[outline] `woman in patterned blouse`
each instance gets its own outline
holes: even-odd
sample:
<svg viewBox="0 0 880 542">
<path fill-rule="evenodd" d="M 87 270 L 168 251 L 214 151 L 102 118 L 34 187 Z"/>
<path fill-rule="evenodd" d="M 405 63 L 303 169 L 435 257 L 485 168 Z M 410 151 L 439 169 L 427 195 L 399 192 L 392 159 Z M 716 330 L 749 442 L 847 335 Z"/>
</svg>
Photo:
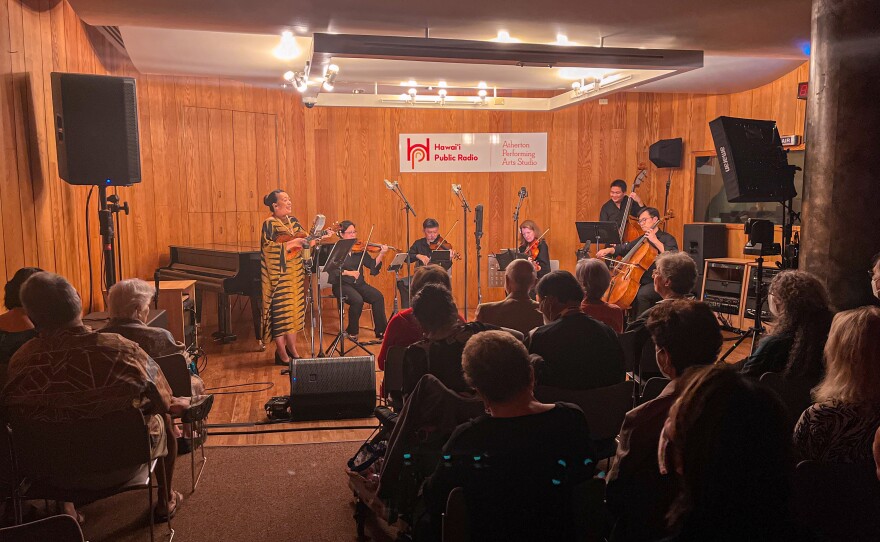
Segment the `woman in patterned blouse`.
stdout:
<svg viewBox="0 0 880 542">
<path fill-rule="evenodd" d="M 826 376 L 813 392 L 815 403 L 802 414 L 794 433 L 795 445 L 802 458 L 830 462 L 856 463 L 870 461 L 872 457 L 872 442 L 876 431 L 880 425 L 880 328 L 880 307 L 869 306 L 839 313 L 834 319 L 825 348 Z"/>
</svg>

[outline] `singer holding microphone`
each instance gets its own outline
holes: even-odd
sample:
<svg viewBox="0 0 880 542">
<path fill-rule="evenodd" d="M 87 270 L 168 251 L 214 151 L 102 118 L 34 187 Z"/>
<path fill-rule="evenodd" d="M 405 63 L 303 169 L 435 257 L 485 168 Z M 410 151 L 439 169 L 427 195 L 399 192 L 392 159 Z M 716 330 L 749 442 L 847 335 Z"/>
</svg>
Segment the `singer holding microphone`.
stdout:
<svg viewBox="0 0 880 542">
<path fill-rule="evenodd" d="M 270 337 L 276 344 L 275 363 L 279 365 L 287 365 L 291 358 L 299 358 L 296 345 L 296 334 L 304 328 L 305 315 L 303 250 L 311 244 L 306 237 L 292 238 L 306 232 L 295 217 L 291 217 L 292 203 L 290 196 L 281 189 L 275 189 L 263 198 L 263 202 L 272 213 L 263 223 L 261 233 L 261 265 L 263 318 L 263 342 L 268 345 Z"/>
</svg>

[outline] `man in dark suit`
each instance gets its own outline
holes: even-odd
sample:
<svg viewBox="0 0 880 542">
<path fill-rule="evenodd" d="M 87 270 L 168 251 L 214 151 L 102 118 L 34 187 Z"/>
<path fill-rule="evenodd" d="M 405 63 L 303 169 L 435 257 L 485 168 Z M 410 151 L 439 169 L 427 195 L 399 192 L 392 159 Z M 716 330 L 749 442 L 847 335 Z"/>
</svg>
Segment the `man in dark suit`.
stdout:
<svg viewBox="0 0 880 542">
<path fill-rule="evenodd" d="M 508 294 L 505 300 L 480 304 L 477 308 L 474 320 L 516 330 L 526 335 L 533 329 L 543 324 L 543 318 L 538 309 L 538 303 L 529 298 L 529 292 L 534 286 L 537 279 L 534 267 L 526 260 L 518 259 L 507 265 L 505 277 L 505 290 Z"/>
<path fill-rule="evenodd" d="M 536 288 L 539 308 L 547 324 L 533 330 L 525 341 L 530 353 L 542 357 L 535 364 L 537 384 L 561 388 L 581 390 L 608 386 L 624 381 L 623 353 L 615 332 L 608 326 L 584 314 L 579 308 L 584 296 L 583 288 L 571 273 L 559 270 L 551 272 L 540 280 Z"/>
</svg>

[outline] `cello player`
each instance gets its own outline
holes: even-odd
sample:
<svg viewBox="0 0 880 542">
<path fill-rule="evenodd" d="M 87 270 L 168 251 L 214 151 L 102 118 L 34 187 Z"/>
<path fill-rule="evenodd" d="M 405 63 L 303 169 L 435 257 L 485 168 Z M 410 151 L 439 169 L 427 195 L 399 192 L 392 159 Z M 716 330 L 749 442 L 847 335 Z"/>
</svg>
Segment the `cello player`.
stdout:
<svg viewBox="0 0 880 542">
<path fill-rule="evenodd" d="M 670 234 L 661 230 L 657 226 L 660 220 L 660 215 L 658 209 L 651 207 L 645 207 L 640 210 L 638 222 L 651 246 L 661 253 L 672 250 L 678 250 L 678 246 L 674 237 Z M 650 308 L 660 300 L 661 296 L 653 288 L 653 275 L 656 265 L 652 264 L 641 277 L 640 286 L 633 305 L 634 312 L 637 316 Z M 602 249 L 596 253 L 596 257 L 617 256 L 625 256 L 639 240 L 633 241 Z"/>
</svg>

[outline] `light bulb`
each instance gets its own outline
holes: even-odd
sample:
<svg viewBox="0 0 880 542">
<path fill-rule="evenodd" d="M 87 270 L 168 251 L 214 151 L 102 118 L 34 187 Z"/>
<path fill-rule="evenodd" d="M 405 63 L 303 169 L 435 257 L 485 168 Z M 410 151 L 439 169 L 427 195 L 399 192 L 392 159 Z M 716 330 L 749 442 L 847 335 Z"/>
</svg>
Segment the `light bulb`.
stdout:
<svg viewBox="0 0 880 542">
<path fill-rule="evenodd" d="M 478 96 L 481 98 L 483 98 L 487 96 L 487 91 L 483 89 L 482 89 L 478 91 Z"/>
<path fill-rule="evenodd" d="M 283 78 L 288 81 L 293 81 L 295 74 L 293 71 L 288 71 L 283 74 Z"/>
</svg>

